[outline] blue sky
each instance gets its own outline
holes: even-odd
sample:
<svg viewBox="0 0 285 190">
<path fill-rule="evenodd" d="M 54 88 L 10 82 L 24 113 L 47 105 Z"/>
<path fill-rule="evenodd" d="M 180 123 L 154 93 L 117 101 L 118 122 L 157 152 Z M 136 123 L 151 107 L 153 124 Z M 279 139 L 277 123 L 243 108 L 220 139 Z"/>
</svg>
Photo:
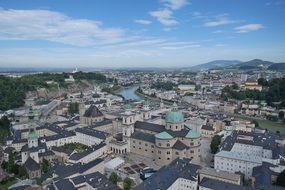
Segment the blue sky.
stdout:
<svg viewBox="0 0 285 190">
<path fill-rule="evenodd" d="M 0 66 L 5 67 L 93 67 L 158 67 L 189 66 L 219 59 L 239 60 L 244 61 L 257 58 L 278 62 L 285 62 L 285 0 L 279 0 L 83 0 L 0 0 Z"/>
</svg>

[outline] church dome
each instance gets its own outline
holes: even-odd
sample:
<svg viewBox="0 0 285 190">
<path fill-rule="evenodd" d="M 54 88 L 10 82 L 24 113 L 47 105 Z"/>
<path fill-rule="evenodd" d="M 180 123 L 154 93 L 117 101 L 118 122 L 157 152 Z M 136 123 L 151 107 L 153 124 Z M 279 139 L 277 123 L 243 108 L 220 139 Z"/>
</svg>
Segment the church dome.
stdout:
<svg viewBox="0 0 285 190">
<path fill-rule="evenodd" d="M 184 122 L 184 118 L 183 114 L 179 111 L 176 104 L 174 104 L 174 106 L 172 110 L 170 112 L 166 113 L 166 117 L 165 119 L 166 123 L 180 123 Z"/>
<path fill-rule="evenodd" d="M 31 130 L 28 134 L 28 140 L 31 140 L 39 138 L 38 137 L 38 136 L 35 130 Z"/>
</svg>

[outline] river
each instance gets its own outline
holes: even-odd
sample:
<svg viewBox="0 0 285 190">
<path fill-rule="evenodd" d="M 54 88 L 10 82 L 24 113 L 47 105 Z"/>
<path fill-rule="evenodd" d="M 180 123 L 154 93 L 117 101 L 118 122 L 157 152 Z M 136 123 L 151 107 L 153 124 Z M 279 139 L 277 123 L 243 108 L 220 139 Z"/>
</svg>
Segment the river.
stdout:
<svg viewBox="0 0 285 190">
<path fill-rule="evenodd" d="M 137 92 L 135 92 L 138 88 L 138 86 L 133 86 L 129 87 L 125 87 L 123 88 L 119 91 L 116 93 L 122 96 L 127 100 L 141 100 L 142 98 L 135 93 Z"/>
</svg>

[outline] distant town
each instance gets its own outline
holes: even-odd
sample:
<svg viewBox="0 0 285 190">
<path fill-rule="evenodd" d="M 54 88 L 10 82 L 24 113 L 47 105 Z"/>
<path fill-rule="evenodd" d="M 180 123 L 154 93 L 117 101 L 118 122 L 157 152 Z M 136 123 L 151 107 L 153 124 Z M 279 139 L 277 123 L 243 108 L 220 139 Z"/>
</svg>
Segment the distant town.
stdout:
<svg viewBox="0 0 285 190">
<path fill-rule="evenodd" d="M 70 190 L 76 189 L 85 190 L 95 189 L 102 190 L 118 189 L 153 190 L 187 190 L 216 190 L 257 189 L 276 190 L 285 188 L 285 72 L 280 65 L 260 60 L 253 60 L 248 62 L 234 62 L 218 61 L 189 68 L 173 69 L 131 69 L 88 71 L 77 68 L 67 72 L 46 71 L 2 71 L 0 78 L 0 134 L 1 150 L 0 189 L 21 189 Z"/>
</svg>

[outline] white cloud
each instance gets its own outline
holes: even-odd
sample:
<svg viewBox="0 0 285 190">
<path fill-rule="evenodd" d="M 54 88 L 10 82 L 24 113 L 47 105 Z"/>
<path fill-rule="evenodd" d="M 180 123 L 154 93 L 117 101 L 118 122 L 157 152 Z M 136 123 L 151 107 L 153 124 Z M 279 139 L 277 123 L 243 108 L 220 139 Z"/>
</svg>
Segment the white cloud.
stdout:
<svg viewBox="0 0 285 190">
<path fill-rule="evenodd" d="M 153 11 L 149 13 L 150 15 L 154 17 L 162 24 L 166 26 L 171 26 L 176 25 L 178 24 L 178 20 L 177 22 L 172 16 L 172 12 L 173 13 L 171 10 L 167 9 L 160 9 L 162 10 Z"/>
<path fill-rule="evenodd" d="M 204 25 L 208 27 L 212 27 L 224 25 L 232 24 L 236 22 L 236 21 L 231 20 L 227 18 L 221 18 L 215 21 L 206 22 Z"/>
<path fill-rule="evenodd" d="M 190 3 L 186 0 L 161 0 L 161 2 L 165 4 L 163 5 L 173 10 L 177 10 L 186 5 Z"/>
<path fill-rule="evenodd" d="M 148 25 L 152 23 L 151 21 L 142 19 L 138 19 L 134 21 L 139 24 Z"/>
<path fill-rule="evenodd" d="M 44 40 L 78 46 L 86 46 L 99 44 L 106 43 L 112 43 L 120 41 L 124 35 L 124 31 L 122 29 L 114 28 L 104 28 L 101 22 L 92 20 L 84 19 L 74 19 L 65 15 L 61 13 L 52 11 L 44 10 L 0 10 L 0 39 L 5 40 Z"/>
<path fill-rule="evenodd" d="M 235 28 L 236 32 L 239 33 L 246 33 L 252 31 L 260 30 L 261 29 L 265 27 L 261 24 L 248 24 L 246 25 L 240 26 Z"/>
<path fill-rule="evenodd" d="M 165 28 L 164 27 L 163 31 L 168 32 L 172 30 L 172 28 L 167 28 L 169 27 Z"/>
<path fill-rule="evenodd" d="M 218 30 L 211 32 L 215 34 L 221 33 L 224 33 L 224 31 L 222 30 Z"/>
<path fill-rule="evenodd" d="M 171 50 L 187 49 L 192 48 L 198 48 L 202 46 L 199 44 L 192 44 L 194 45 L 190 45 L 178 46 L 163 46 L 162 49 Z"/>
</svg>

